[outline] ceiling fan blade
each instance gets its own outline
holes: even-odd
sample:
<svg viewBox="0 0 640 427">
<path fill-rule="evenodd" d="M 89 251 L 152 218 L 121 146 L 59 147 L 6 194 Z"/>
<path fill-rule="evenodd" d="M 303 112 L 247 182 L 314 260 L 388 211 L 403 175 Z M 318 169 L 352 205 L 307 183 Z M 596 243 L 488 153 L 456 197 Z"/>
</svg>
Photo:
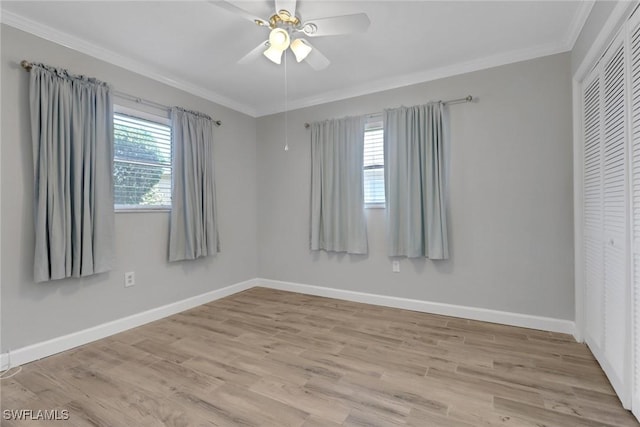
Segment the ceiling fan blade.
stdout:
<svg viewBox="0 0 640 427">
<path fill-rule="evenodd" d="M 313 69 L 317 71 L 322 70 L 328 67 L 330 63 L 329 59 L 310 43 L 306 40 L 303 39 L 312 49 L 305 59 L 305 60 Z"/>
<path fill-rule="evenodd" d="M 268 41 L 266 40 L 262 42 L 257 46 L 253 49 L 238 61 L 238 64 L 244 65 L 254 61 L 255 60 L 260 57 L 267 48 Z"/>
<path fill-rule="evenodd" d="M 264 26 L 268 26 L 268 22 L 241 8 L 235 5 L 228 1 L 224 0 L 208 0 L 208 2 L 218 7 L 226 10 L 231 12 L 259 25 Z"/>
<path fill-rule="evenodd" d="M 303 32 L 308 36 L 313 37 L 338 35 L 361 32 L 365 32 L 370 25 L 370 21 L 366 13 L 359 13 L 358 14 L 346 15 L 315 19 L 310 20 L 304 23 L 303 28 Z"/>
<path fill-rule="evenodd" d="M 296 12 L 296 0 L 275 0 L 275 8 L 276 13 L 280 12 L 281 10 L 285 10 L 289 12 L 292 17 L 295 16 Z"/>
</svg>

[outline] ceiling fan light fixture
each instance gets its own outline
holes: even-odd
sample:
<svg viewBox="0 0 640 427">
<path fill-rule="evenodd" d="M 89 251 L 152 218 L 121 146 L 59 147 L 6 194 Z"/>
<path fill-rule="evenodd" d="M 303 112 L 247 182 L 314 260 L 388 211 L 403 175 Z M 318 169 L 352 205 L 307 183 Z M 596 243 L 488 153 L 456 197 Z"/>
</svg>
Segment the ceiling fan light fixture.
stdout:
<svg viewBox="0 0 640 427">
<path fill-rule="evenodd" d="M 283 51 L 287 49 L 290 44 L 290 40 L 289 33 L 285 30 L 281 28 L 274 28 L 270 33 L 269 38 L 269 42 L 271 47 L 278 50 Z"/>
<path fill-rule="evenodd" d="M 268 49 L 263 52 L 263 55 L 276 64 L 281 64 L 281 60 L 283 52 L 282 50 L 274 48 L 275 47 L 271 46 Z"/>
<path fill-rule="evenodd" d="M 309 54 L 312 50 L 312 47 L 302 39 L 295 39 L 290 46 L 295 56 L 298 63 L 304 60 Z"/>
</svg>

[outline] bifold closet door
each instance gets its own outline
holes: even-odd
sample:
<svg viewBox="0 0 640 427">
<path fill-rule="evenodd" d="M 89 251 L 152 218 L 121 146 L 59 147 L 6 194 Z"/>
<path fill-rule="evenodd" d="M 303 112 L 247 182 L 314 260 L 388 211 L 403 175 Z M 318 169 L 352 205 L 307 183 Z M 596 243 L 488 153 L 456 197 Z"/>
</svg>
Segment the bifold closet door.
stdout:
<svg viewBox="0 0 640 427">
<path fill-rule="evenodd" d="M 640 13 L 635 13 L 624 25 L 596 66 L 582 83 L 583 121 L 583 231 L 582 235 L 585 300 L 585 340 L 602 367 L 625 408 L 630 408 L 640 420 Z"/>
<path fill-rule="evenodd" d="M 630 331 L 629 284 L 628 268 L 629 264 L 628 214 L 629 206 L 627 167 L 627 148 L 630 126 L 635 120 L 630 113 L 630 51 L 626 48 L 627 34 L 624 30 L 619 33 L 599 63 L 583 83 L 583 124 L 584 128 L 583 187 L 583 238 L 585 293 L 585 337 L 587 342 L 623 403 L 629 408 L 631 394 L 629 361 L 631 348 L 629 344 Z"/>
</svg>

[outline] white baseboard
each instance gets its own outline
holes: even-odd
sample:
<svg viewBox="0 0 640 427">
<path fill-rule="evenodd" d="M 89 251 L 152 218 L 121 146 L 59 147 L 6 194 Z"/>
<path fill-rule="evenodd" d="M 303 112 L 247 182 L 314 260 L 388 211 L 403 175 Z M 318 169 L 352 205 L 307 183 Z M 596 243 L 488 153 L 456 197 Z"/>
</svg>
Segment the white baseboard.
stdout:
<svg viewBox="0 0 640 427">
<path fill-rule="evenodd" d="M 9 353 L 4 353 L 0 354 L 0 372 L 4 371 L 10 367 L 9 363 L 8 354 Z"/>
<path fill-rule="evenodd" d="M 288 282 L 259 278 L 242 282 L 126 317 L 73 333 L 0 354 L 0 371 L 49 356 L 143 325 L 227 296 L 258 286 L 281 290 L 397 308 L 522 327 L 571 334 L 575 336 L 576 329 L 573 321 L 536 316 L 479 308 L 380 295 Z"/>
<path fill-rule="evenodd" d="M 249 289 L 256 286 L 256 279 L 252 279 L 169 304 L 83 330 L 49 340 L 0 354 L 0 370 L 4 370 L 10 367 L 14 367 L 83 345 L 172 315 L 227 296 Z"/>
<path fill-rule="evenodd" d="M 350 291 L 304 284 L 259 278 L 256 281 L 257 285 L 270 288 L 338 299 L 423 312 L 508 325 L 540 330 L 570 334 L 575 337 L 576 330 L 574 321 L 494 310 L 426 301 Z"/>
</svg>

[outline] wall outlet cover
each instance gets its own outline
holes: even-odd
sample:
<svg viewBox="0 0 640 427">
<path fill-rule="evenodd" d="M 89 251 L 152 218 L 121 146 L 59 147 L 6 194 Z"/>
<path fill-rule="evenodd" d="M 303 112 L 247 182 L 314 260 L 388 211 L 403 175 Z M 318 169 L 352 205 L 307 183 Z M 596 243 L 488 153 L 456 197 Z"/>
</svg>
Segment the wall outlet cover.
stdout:
<svg viewBox="0 0 640 427">
<path fill-rule="evenodd" d="M 400 271 L 400 263 L 398 260 L 394 260 L 393 262 L 392 260 L 392 271 L 396 273 L 399 273 Z"/>
<path fill-rule="evenodd" d="M 135 272 L 126 272 L 124 281 L 125 287 L 130 287 L 135 285 Z"/>
</svg>

